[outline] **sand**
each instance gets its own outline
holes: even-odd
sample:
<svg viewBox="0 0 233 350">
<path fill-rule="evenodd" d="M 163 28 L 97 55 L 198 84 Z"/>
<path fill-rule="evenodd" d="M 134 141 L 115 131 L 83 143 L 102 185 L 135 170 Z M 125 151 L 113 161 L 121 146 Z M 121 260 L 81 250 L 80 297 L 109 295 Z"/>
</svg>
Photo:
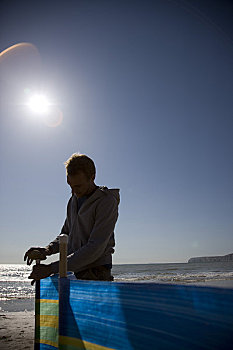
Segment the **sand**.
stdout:
<svg viewBox="0 0 233 350">
<path fill-rule="evenodd" d="M 0 350 L 33 350 L 34 346 L 34 300 L 25 300 L 24 299 L 20 300 L 0 301 Z M 227 288 L 233 288 L 233 280 L 226 280 L 222 281 L 210 281 L 195 283 L 196 286 L 209 286 Z"/>
<path fill-rule="evenodd" d="M 0 313 L 0 350 L 21 350 L 25 349 L 29 350 L 33 350 L 34 346 L 34 311 L 21 311 L 17 312 L 10 312 Z"/>
<path fill-rule="evenodd" d="M 1 300 L 0 303 L 0 350 L 12 350 L 10 349 L 19 350 L 24 350 L 22 349 L 32 350 L 34 347 L 34 314 L 34 299 L 13 299 L 11 300 Z"/>
</svg>

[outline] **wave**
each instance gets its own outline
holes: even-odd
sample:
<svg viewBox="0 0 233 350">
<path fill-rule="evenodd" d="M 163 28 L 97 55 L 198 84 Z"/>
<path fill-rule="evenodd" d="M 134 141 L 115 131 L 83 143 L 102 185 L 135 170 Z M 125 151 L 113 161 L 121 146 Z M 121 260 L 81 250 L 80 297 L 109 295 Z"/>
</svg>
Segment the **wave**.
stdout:
<svg viewBox="0 0 233 350">
<path fill-rule="evenodd" d="M 232 263 L 216 264 L 201 264 L 201 266 L 189 264 L 152 264 L 119 265 L 114 265 L 113 270 L 114 280 L 117 282 L 129 282 L 167 283 L 190 284 L 193 283 L 215 281 L 233 280 L 233 274 Z M 25 264 L 17 265 L 2 264 L 0 267 L 0 300 L 25 299 L 34 298 L 35 287 L 31 285 L 28 279 L 31 269 L 32 268 Z"/>
<path fill-rule="evenodd" d="M 146 282 L 144 281 L 152 282 L 175 283 L 188 283 L 201 282 L 212 281 L 233 280 L 233 272 L 217 273 L 211 272 L 206 273 L 199 273 L 193 274 L 188 273 L 184 274 L 174 273 L 165 274 L 167 273 L 142 275 L 138 274 L 128 274 L 115 276 L 115 281 L 120 282 L 120 281 L 125 282 Z"/>
<path fill-rule="evenodd" d="M 17 281 L 19 282 L 9 281 L 1 281 L 0 284 L 0 300 L 6 300 L 18 298 L 30 298 L 34 296 L 35 292 L 35 287 L 31 286 L 30 282 L 25 282 Z"/>
<path fill-rule="evenodd" d="M 26 265 L 20 264 L 0 264 L 0 281 L 3 282 L 11 282 L 9 281 L 18 282 L 27 281 L 28 279 L 28 277 L 32 269 L 31 267 Z"/>
</svg>

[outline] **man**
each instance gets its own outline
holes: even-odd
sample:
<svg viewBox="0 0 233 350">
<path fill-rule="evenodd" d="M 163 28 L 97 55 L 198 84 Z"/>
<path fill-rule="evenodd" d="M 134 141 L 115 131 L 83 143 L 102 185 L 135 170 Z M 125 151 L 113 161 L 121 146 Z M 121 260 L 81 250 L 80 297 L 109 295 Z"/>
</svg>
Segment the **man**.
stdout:
<svg viewBox="0 0 233 350">
<path fill-rule="evenodd" d="M 67 182 L 71 188 L 72 194 L 67 206 L 67 216 L 60 234 L 64 234 L 68 235 L 68 248 L 67 267 L 68 271 L 73 271 L 77 279 L 98 280 L 114 280 L 111 275 L 113 247 L 115 246 L 114 233 L 115 225 L 118 217 L 119 193 L 119 189 L 110 189 L 96 186 L 95 181 L 96 171 L 94 161 L 87 156 L 82 154 L 74 154 L 65 162 L 66 168 Z M 29 279 L 38 280 L 59 272 L 59 261 L 47 265 L 43 264 L 35 265 Z M 55 254 L 59 252 L 59 236 L 45 248 L 30 248 L 25 254 L 24 259 L 29 266 L 32 262 L 31 258 L 33 251 L 39 250 L 43 259 L 50 255 Z"/>
</svg>

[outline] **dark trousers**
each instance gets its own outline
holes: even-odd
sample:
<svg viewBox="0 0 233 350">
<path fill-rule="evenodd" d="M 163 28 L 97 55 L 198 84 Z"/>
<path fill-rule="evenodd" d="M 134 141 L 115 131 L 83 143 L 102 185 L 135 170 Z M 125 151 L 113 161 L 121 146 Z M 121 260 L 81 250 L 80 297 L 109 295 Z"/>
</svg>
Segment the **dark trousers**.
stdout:
<svg viewBox="0 0 233 350">
<path fill-rule="evenodd" d="M 104 266 L 98 266 L 96 267 L 91 268 L 75 273 L 74 273 L 77 279 L 83 280 L 87 280 L 106 281 L 113 281 L 114 279 L 114 278 L 111 274 L 111 269 L 108 268 Z"/>
</svg>

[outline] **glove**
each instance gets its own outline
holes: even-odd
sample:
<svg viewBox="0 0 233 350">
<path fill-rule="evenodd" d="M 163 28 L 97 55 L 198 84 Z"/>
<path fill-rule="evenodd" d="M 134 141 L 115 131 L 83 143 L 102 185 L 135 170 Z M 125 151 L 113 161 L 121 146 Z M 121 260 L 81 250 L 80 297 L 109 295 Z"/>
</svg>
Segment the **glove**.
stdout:
<svg viewBox="0 0 233 350">
<path fill-rule="evenodd" d="M 32 279 L 31 285 L 33 285 L 35 282 L 36 281 L 47 277 L 51 275 L 52 273 L 51 265 L 39 264 L 40 265 L 35 265 L 34 264 L 33 269 L 29 277 L 27 278 Z"/>
<path fill-rule="evenodd" d="M 47 259 L 47 255 L 50 255 L 48 249 L 46 248 L 36 247 L 32 247 L 25 253 L 24 257 L 24 261 L 27 260 L 27 265 L 32 265 L 30 264 L 34 261 L 32 260 L 45 260 Z"/>
</svg>

